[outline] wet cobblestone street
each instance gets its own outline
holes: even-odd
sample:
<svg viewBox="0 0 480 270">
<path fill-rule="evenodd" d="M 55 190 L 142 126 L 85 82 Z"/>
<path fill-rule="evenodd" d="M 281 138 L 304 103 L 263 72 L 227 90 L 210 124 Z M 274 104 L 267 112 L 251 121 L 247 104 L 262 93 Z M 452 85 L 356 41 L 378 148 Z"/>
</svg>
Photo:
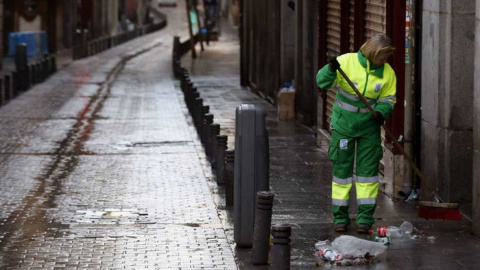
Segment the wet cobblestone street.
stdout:
<svg viewBox="0 0 480 270">
<path fill-rule="evenodd" d="M 0 225 L 1 269 L 164 269 L 169 268 L 222 269 L 236 269 L 235 263 L 197 154 L 198 143 L 189 130 L 178 94 L 171 79 L 170 62 L 172 32 L 168 29 L 138 39 L 96 56 L 72 63 L 42 84 L 38 85 L 11 102 L 0 110 L 1 132 L 1 201 L 0 216 L 2 220 Z"/>
</svg>

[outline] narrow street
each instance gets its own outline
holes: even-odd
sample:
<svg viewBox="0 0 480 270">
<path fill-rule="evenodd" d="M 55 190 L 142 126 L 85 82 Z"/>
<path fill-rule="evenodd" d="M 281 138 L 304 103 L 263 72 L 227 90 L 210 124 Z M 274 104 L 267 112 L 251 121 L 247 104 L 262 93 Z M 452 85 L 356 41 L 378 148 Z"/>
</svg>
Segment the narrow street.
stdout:
<svg viewBox="0 0 480 270">
<path fill-rule="evenodd" d="M 198 157 L 196 138 L 192 137 L 182 109 L 182 100 L 172 81 L 170 59 L 172 30 L 166 29 L 135 40 L 93 57 L 72 63 L 45 82 L 31 89 L 0 110 L 2 126 L 1 171 L 1 210 L 1 269 L 54 269 L 60 268 L 117 269 L 213 268 L 236 269 L 235 263 Z"/>
<path fill-rule="evenodd" d="M 184 98 L 178 82 L 173 78 L 171 58 L 173 37 L 177 35 L 186 41 L 188 33 L 183 3 L 175 8 L 161 8 L 168 17 L 168 26 L 164 29 L 136 39 L 96 55 L 60 66 L 59 71 L 43 83 L 38 84 L 0 109 L 0 219 L 0 269 L 269 269 L 269 266 L 251 266 L 252 249 L 237 248 L 233 240 L 232 207 L 225 205 L 225 188 L 217 184 L 184 102 Z M 219 41 L 206 46 L 194 61 L 189 53 L 182 58 L 182 66 L 188 69 L 193 82 L 221 128 L 221 134 L 228 135 L 228 148 L 234 148 L 235 124 L 235 107 L 245 103 L 252 104 L 265 110 L 270 143 L 270 190 L 275 193 L 272 223 L 292 226 L 291 269 L 316 269 L 315 242 L 322 240 L 333 240 L 341 234 L 334 233 L 331 212 L 331 164 L 324 149 L 318 147 L 313 129 L 293 121 L 278 121 L 276 107 L 240 85 L 238 29 L 225 22 Z M 405 220 L 410 221 L 421 233 L 418 238 L 393 239 L 385 257 L 368 269 L 474 269 L 479 261 L 480 240 L 471 234 L 470 225 L 465 223 L 425 220 L 417 217 L 416 205 L 394 200 L 380 193 L 374 226 L 398 226 Z M 353 227 L 348 234 L 373 241 L 376 235 L 357 235 Z M 355 214 L 355 206 L 351 206 L 351 219 Z"/>
</svg>

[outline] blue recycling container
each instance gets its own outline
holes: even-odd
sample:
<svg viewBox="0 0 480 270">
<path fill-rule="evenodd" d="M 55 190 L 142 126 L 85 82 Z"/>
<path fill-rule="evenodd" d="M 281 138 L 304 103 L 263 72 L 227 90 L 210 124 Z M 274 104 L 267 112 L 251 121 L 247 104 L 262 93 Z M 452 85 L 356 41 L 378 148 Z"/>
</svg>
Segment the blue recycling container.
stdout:
<svg viewBox="0 0 480 270">
<path fill-rule="evenodd" d="M 32 58 L 39 58 L 44 55 L 49 53 L 48 46 L 48 37 L 46 31 L 40 31 L 38 32 L 13 32 L 9 34 L 8 47 L 8 53 L 10 57 L 15 57 L 16 51 L 16 47 L 18 44 L 25 43 L 27 46 L 27 56 L 29 60 Z"/>
</svg>

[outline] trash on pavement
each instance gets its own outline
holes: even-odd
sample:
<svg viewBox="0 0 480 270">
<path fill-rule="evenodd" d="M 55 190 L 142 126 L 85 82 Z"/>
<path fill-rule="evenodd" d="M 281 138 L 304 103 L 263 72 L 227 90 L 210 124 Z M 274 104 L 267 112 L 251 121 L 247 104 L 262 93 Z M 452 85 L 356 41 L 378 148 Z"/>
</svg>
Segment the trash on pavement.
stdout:
<svg viewBox="0 0 480 270">
<path fill-rule="evenodd" d="M 408 221 L 404 221 L 400 226 L 400 229 L 405 232 L 405 233 L 410 234 L 413 232 L 413 227 L 412 223 Z"/>
<path fill-rule="evenodd" d="M 391 244 L 391 238 L 389 237 L 380 237 L 376 236 L 375 238 L 375 242 L 384 243 L 382 244 L 387 245 Z"/>
<path fill-rule="evenodd" d="M 379 226 L 377 230 L 377 234 L 379 237 L 383 237 L 400 238 L 404 235 L 404 233 L 410 234 L 412 233 L 414 228 L 412 224 L 408 221 L 404 221 L 400 226 L 401 227 L 391 226 Z"/>
<path fill-rule="evenodd" d="M 342 254 L 356 256 L 363 256 L 367 254 L 377 256 L 384 252 L 388 248 L 381 243 L 377 243 L 375 242 L 362 239 L 347 235 L 343 235 L 333 240 L 332 245 L 333 249 L 336 250 Z"/>
<path fill-rule="evenodd" d="M 335 239 L 331 244 L 328 240 L 320 241 L 315 244 L 315 248 L 318 250 L 317 255 L 317 267 L 326 263 L 337 266 L 349 266 L 368 265 L 376 263 L 376 257 L 384 252 L 388 248 L 382 243 L 378 243 L 353 237 L 353 236 L 344 235 Z"/>
</svg>

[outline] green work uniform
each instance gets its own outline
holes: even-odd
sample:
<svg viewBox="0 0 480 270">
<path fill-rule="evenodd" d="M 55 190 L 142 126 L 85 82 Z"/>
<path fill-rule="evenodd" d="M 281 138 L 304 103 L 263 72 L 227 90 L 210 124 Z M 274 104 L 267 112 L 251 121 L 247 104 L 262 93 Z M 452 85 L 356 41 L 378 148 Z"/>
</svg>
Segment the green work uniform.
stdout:
<svg viewBox="0 0 480 270">
<path fill-rule="evenodd" d="M 380 126 L 373 118 L 370 112 L 339 72 L 332 72 L 326 64 L 317 74 L 317 83 L 320 88 L 329 90 L 337 86 L 336 100 L 333 106 L 333 112 L 331 122 L 332 137 L 328 154 L 333 163 L 332 204 L 335 224 L 344 223 L 350 223 L 348 211 L 349 192 L 354 181 L 356 188 L 358 211 L 356 222 L 370 225 L 374 223 L 373 214 L 375 210 L 379 184 L 379 163 L 384 153 L 381 145 Z M 387 63 L 379 67 L 373 66 L 360 51 L 356 53 L 349 53 L 336 57 L 342 69 L 376 112 L 380 113 L 386 119 L 391 116 L 396 99 L 396 76 L 391 66 Z M 356 160 L 356 173 L 353 172 L 355 158 Z"/>
</svg>

